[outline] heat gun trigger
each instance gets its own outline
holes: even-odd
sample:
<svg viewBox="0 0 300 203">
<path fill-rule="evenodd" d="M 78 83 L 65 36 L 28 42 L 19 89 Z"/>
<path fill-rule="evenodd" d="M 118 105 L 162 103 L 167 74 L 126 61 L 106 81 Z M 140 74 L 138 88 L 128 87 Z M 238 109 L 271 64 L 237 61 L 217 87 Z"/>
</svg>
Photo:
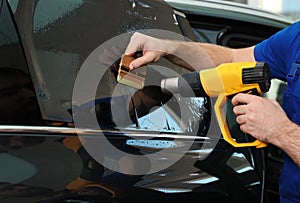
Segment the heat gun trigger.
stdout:
<svg viewBox="0 0 300 203">
<path fill-rule="evenodd" d="M 232 100 L 234 96 L 235 96 L 240 93 L 250 94 L 260 96 L 260 95 L 256 89 L 254 88 L 252 89 L 251 89 L 239 92 L 239 93 L 232 94 L 227 96 L 228 101 L 229 100 Z M 236 105 L 245 105 L 245 103 L 239 103 Z"/>
<path fill-rule="evenodd" d="M 221 113 L 217 113 L 217 117 L 219 121 L 219 124 L 223 123 L 220 127 L 225 140 L 233 145 L 233 146 L 238 147 L 247 147 L 254 146 L 257 148 L 262 148 L 267 146 L 267 144 L 259 140 L 256 140 L 252 142 L 240 143 L 236 142 L 231 136 L 228 125 L 227 125 L 225 117 L 226 117 L 224 111 L 223 113 L 219 112 Z M 238 93 L 235 93 L 235 94 L 224 96 L 227 98 L 221 99 L 221 96 L 220 99 L 216 104 L 215 109 L 218 111 L 222 111 L 226 102 L 231 99 L 238 94 Z M 240 93 L 250 94 L 260 96 L 260 95 L 256 88 L 251 88 L 253 89 L 246 90 L 239 92 Z M 240 103 L 236 105 L 247 105 L 244 103 Z"/>
</svg>

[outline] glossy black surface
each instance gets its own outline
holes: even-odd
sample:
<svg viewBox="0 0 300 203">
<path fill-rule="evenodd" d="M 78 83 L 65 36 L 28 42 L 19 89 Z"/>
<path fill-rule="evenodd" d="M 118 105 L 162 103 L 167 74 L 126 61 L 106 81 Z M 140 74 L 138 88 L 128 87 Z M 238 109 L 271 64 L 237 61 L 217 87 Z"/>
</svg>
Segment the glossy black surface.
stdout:
<svg viewBox="0 0 300 203">
<path fill-rule="evenodd" d="M 208 128 L 215 128 L 211 123 L 211 110 L 209 98 L 188 99 L 180 101 L 185 105 L 189 119 L 185 120 L 184 128 L 177 124 L 181 115 L 178 109 L 179 102 L 173 97 L 162 95 L 160 91 L 150 88 L 134 92 L 133 97 L 137 114 L 130 114 L 130 119 L 126 120 L 119 114 L 119 119 L 123 121 L 121 134 L 116 126 L 109 107 L 111 97 L 116 84 L 113 64 L 104 81 L 100 82 L 98 99 L 96 105 L 99 125 L 105 130 L 98 132 L 90 132 L 98 142 L 107 138 L 117 147 L 132 154 L 145 154 L 154 153 L 165 148 L 175 148 L 174 155 L 180 153 L 186 143 L 192 146 L 180 160 L 166 169 L 152 174 L 142 175 L 128 175 L 117 173 L 98 163 L 83 147 L 73 127 L 72 118 L 71 106 L 73 85 L 78 71 L 85 60 L 94 49 L 107 40 L 120 34 L 141 29 L 162 29 L 183 34 L 194 40 L 190 25 L 182 15 L 175 20 L 173 9 L 162 1 L 135 1 L 131 0 L 105 1 L 88 0 L 54 1 L 20 1 L 12 0 L 3 2 L 0 21 L 1 36 L 0 57 L 0 102 L 1 106 L 0 125 L 0 202 L 155 202 L 175 201 L 204 202 L 259 202 L 262 178 L 262 153 L 249 148 L 235 150 L 221 139 L 215 147 L 201 148 L 204 144 L 208 146 L 215 141 L 207 136 Z M 154 113 L 152 106 L 157 106 L 156 112 L 161 112 L 161 117 L 152 123 L 165 123 L 159 127 L 149 124 L 149 114 Z M 169 68 L 181 74 L 185 69 L 167 64 Z M 231 128 L 239 135 L 238 128 L 232 121 Z M 119 166 L 127 168 L 129 163 L 120 161 Z M 128 170 L 133 168 L 140 163 L 131 163 Z M 238 139 L 244 140 L 249 138 L 242 134 Z M 169 161 L 162 157 L 158 157 L 162 163 Z M 88 112 L 89 106 L 79 109 Z M 86 133 L 78 134 L 83 138 Z M 157 76 L 156 72 L 151 73 Z"/>
</svg>

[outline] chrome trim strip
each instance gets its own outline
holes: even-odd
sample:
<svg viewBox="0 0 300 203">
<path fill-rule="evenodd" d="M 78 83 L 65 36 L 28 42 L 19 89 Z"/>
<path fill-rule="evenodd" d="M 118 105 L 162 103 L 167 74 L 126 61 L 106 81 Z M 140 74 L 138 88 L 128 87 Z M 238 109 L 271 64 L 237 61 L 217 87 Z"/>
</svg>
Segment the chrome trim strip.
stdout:
<svg viewBox="0 0 300 203">
<path fill-rule="evenodd" d="M 199 140 L 206 141 L 210 138 L 191 135 L 177 134 L 166 133 L 141 131 L 129 131 L 125 130 L 121 131 L 115 130 L 104 130 L 102 131 L 90 129 L 77 128 L 65 127 L 40 126 L 24 126 L 4 125 L 0 125 L 0 136 L 5 133 L 10 134 L 22 134 L 24 135 L 29 134 L 33 135 L 48 134 L 54 135 L 71 136 L 77 136 L 75 135 L 84 136 L 96 136 L 103 135 L 113 137 L 121 137 L 126 138 L 127 136 L 132 138 L 145 139 L 149 138 L 166 139 L 191 140 L 189 141 Z"/>
</svg>

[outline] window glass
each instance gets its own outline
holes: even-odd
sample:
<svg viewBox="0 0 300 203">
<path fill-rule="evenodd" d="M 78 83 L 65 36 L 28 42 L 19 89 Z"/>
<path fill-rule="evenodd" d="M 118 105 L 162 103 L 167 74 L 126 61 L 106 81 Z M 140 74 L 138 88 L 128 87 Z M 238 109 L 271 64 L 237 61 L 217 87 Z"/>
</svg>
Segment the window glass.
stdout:
<svg viewBox="0 0 300 203">
<path fill-rule="evenodd" d="M 20 45 L 18 36 L 12 19 L 10 15 L 9 10 L 4 0 L 4 2 L 2 8 L 0 20 L 0 57 L 1 55 L 0 66 L 3 67 L 15 67 L 21 69 L 23 70 L 21 71 L 27 72 L 27 68 L 22 49 Z"/>
<path fill-rule="evenodd" d="M 5 124 L 14 125 L 37 125 L 41 124 L 41 117 L 32 82 L 27 70 L 27 66 L 15 27 L 11 17 L 6 3 L 4 2 L 2 9 L 0 21 L 0 97 L 0 124 L 5 125 Z"/>
<path fill-rule="evenodd" d="M 34 92 L 34 89 L 30 77 L 19 69 L 1 67 L 0 70 L 0 124 L 5 125 L 38 125 L 42 123 L 40 112 Z"/>
<path fill-rule="evenodd" d="M 73 0 L 66 2 L 61 0 L 47 1 L 43 0 L 35 1 L 22 1 L 10 0 L 9 2 L 14 12 L 15 19 L 23 43 L 30 72 L 32 76 L 42 115 L 45 120 L 68 122 L 74 121 L 72 115 L 78 115 L 76 111 L 95 111 L 100 126 L 104 129 L 114 129 L 119 128 L 139 130 L 182 132 L 191 132 L 197 129 L 193 126 L 202 119 L 204 112 L 208 113 L 204 104 L 204 98 L 192 99 L 169 97 L 161 94 L 157 87 L 152 87 L 141 90 L 136 90 L 120 85 L 116 82 L 116 74 L 118 67 L 118 61 L 114 61 L 99 82 L 95 101 L 87 99 L 84 106 L 72 106 L 72 96 L 74 85 L 78 72 L 86 62 L 87 58 L 91 56 L 99 46 L 112 38 L 125 33 L 132 33 L 137 30 L 146 29 L 161 29 L 166 30 L 183 35 L 179 26 L 185 26 L 188 30 L 187 21 L 183 21 L 181 25 L 175 24 L 172 9 L 163 2 L 149 1 L 145 3 L 138 3 L 134 1 L 126 1 L 122 0 L 105 2 L 88 0 Z M 179 74 L 186 72 L 184 68 L 165 62 L 160 64 Z M 189 117 L 183 124 L 178 105 L 183 105 L 187 110 Z M 156 72 L 152 72 L 149 76 L 158 80 L 172 75 Z M 121 44 L 114 44 L 120 47 L 119 54 L 120 58 L 130 38 L 126 37 Z M 104 69 L 99 60 L 98 54 L 91 63 L 98 70 Z M 90 92 L 89 88 L 83 87 L 82 92 Z M 86 126 L 90 125 L 89 118 L 86 118 Z M 199 113 L 199 108 L 204 110 Z M 110 16 L 109 21 L 106 16 Z M 187 33 L 192 33 L 190 29 Z"/>
<path fill-rule="evenodd" d="M 149 4 L 134 4 L 134 2 L 121 0 L 105 2 L 99 1 L 96 3 L 91 0 L 80 1 L 76 0 L 64 1 L 59 0 L 51 1 L 39 0 L 41 1 L 18 1 L 16 6 L 16 1 L 10 1 L 15 10 L 15 19 L 21 35 L 29 66 L 29 69 L 34 78 L 34 82 L 43 116 L 46 120 L 56 120 L 68 122 L 72 122 L 72 116 L 70 115 L 71 103 L 74 82 L 78 72 L 87 57 L 100 45 L 107 40 L 120 34 L 141 29 L 154 28 L 166 28 L 178 32 L 179 28 L 174 26 L 173 18 L 170 14 L 172 10 L 163 8 L 164 12 L 160 12 L 155 2 Z M 164 15 L 170 15 L 169 20 L 156 20 L 157 18 L 164 19 Z M 170 13 L 165 13 L 167 9 Z M 110 16 L 109 22 L 107 16 Z"/>
<path fill-rule="evenodd" d="M 13 24 L 12 21 L 11 16 L 10 18 L 9 12 L 5 3 L 4 4 L 3 9 L 1 14 L 0 27 L 0 43 L 2 46 L 5 45 L 15 43 L 18 41 L 18 37 Z"/>
</svg>

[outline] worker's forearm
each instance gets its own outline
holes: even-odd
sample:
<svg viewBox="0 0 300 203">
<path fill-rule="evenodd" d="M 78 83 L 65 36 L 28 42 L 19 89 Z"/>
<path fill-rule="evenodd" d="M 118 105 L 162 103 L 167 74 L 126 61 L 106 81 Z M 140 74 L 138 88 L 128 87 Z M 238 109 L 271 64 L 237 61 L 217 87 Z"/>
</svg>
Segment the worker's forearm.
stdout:
<svg viewBox="0 0 300 203">
<path fill-rule="evenodd" d="M 242 61 L 254 61 L 253 52 L 253 47 L 240 49 L 232 49 L 217 45 L 205 43 L 185 42 L 180 42 L 168 41 L 168 45 L 169 49 L 167 52 L 166 58 L 175 63 L 191 70 L 197 70 L 215 67 L 223 63 L 237 62 Z"/>
<path fill-rule="evenodd" d="M 300 127 L 296 124 L 290 121 L 285 123 L 285 124 L 274 138 L 275 139 L 270 140 L 270 142 L 277 146 L 287 153 L 292 160 L 300 167 Z"/>
<path fill-rule="evenodd" d="M 169 41 L 169 49 L 167 54 L 165 57 L 172 62 L 182 66 L 191 70 L 197 70 L 216 67 L 218 65 L 222 63 L 231 62 L 232 60 L 232 50 L 224 47 L 211 44 L 202 43 L 188 42 L 179 42 Z"/>
</svg>

